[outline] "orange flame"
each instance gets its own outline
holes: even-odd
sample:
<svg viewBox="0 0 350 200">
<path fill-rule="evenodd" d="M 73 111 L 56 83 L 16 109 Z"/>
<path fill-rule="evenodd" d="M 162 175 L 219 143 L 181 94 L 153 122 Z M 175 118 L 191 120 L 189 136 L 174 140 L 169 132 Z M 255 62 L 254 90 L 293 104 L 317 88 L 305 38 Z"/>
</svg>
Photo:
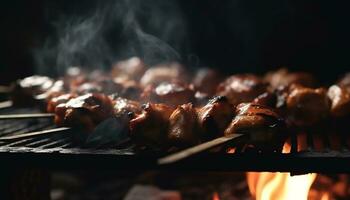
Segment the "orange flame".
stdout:
<svg viewBox="0 0 350 200">
<path fill-rule="evenodd" d="M 288 173 L 274 173 L 264 172 L 260 173 L 254 172 L 248 172 L 247 175 L 247 180 L 250 192 L 256 200 L 296 200 L 294 199 L 303 200 L 307 200 L 308 195 L 310 188 L 316 177 L 316 174 L 311 174 L 296 176 L 292 176 Z M 283 153 L 286 153 L 290 151 L 290 146 L 286 143 L 283 149 Z"/>
<path fill-rule="evenodd" d="M 219 194 L 216 192 L 214 192 L 212 199 L 213 200 L 220 200 Z"/>
</svg>

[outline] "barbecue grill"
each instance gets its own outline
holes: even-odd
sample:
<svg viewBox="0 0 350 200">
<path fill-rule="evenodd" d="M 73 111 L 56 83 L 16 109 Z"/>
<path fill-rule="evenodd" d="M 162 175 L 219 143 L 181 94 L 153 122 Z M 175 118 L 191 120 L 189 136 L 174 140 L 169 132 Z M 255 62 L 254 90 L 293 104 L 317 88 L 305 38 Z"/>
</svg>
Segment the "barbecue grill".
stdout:
<svg viewBox="0 0 350 200">
<path fill-rule="evenodd" d="M 126 141 L 119 144 L 104 144 L 91 147 L 74 142 L 73 132 L 77 130 L 65 130 L 63 131 L 55 132 L 42 135 L 4 141 L 0 141 L 0 159 L 5 160 L 4 164 L 10 167 L 17 166 L 35 166 L 61 169 L 88 168 L 134 169 L 139 170 L 155 169 L 178 170 L 209 170 L 232 171 L 277 171 L 290 172 L 294 174 L 313 172 L 334 172 L 339 173 L 346 172 L 350 172 L 350 150 L 347 142 L 347 138 L 343 135 L 314 134 L 309 134 L 303 135 L 306 141 L 300 140 L 301 135 L 293 134 L 290 139 L 291 149 L 289 153 L 277 153 L 257 152 L 241 145 L 245 138 L 234 140 L 230 146 L 236 146 L 235 153 L 226 153 L 222 151 L 208 151 L 171 164 L 159 165 L 156 160 L 168 154 L 165 152 L 142 152 L 135 150 L 134 145 L 130 142 Z M 18 135 L 29 132 L 51 129 L 55 127 L 51 119 L 28 119 L 24 120 L 4 120 L 0 121 L 0 137 L 7 136 Z M 33 108 L 21 109 L 11 109 L 1 111 L 4 113 L 34 113 L 39 111 Z M 303 142 L 305 147 L 302 150 L 298 149 L 298 143 Z M 330 138 L 338 138 L 339 143 L 335 145 Z M 101 163 L 97 165 L 91 165 L 91 163 Z M 318 141 L 316 146 L 314 141 Z"/>
</svg>

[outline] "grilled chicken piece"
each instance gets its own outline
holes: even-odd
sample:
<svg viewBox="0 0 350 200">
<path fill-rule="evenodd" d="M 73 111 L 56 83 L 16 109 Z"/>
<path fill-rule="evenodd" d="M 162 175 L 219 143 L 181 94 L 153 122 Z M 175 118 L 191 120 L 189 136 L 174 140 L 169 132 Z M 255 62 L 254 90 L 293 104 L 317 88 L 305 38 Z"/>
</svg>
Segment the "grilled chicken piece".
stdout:
<svg viewBox="0 0 350 200">
<path fill-rule="evenodd" d="M 331 103 L 327 95 L 327 91 L 323 88 L 319 88 L 315 89 L 310 88 L 296 85 L 292 85 L 289 90 L 289 94 L 286 100 L 286 114 L 288 117 L 288 121 L 295 125 L 299 127 L 309 127 L 314 126 L 320 123 L 324 120 L 329 116 L 330 104 Z"/>
<path fill-rule="evenodd" d="M 277 98 L 275 94 L 271 92 L 265 92 L 255 98 L 252 102 L 255 104 L 263 105 L 268 106 L 272 108 L 274 108 L 276 106 Z"/>
<path fill-rule="evenodd" d="M 178 147 L 184 147 L 194 145 L 199 143 L 201 137 L 198 130 L 198 125 L 197 114 L 195 109 L 191 103 L 189 103 L 177 107 L 176 109 L 171 115 L 169 119 L 169 125 L 168 138 L 170 145 L 172 145 Z"/>
<path fill-rule="evenodd" d="M 204 106 L 198 110 L 198 118 L 199 126 L 202 132 L 204 140 L 205 139 L 210 139 L 221 136 L 223 135 L 224 131 L 229 124 L 232 119 L 234 115 L 234 106 L 228 102 L 227 98 L 222 96 L 217 96 L 219 97 L 215 97 L 208 102 L 209 103 Z"/>
<path fill-rule="evenodd" d="M 157 85 L 161 83 L 176 80 L 183 82 L 187 82 L 188 80 L 188 75 L 184 69 L 180 64 L 176 63 L 172 63 L 165 65 L 161 65 L 150 68 L 146 71 L 140 80 L 141 87 L 145 87 L 149 85 Z"/>
<path fill-rule="evenodd" d="M 53 79 L 50 78 L 45 76 L 38 76 L 34 75 L 36 76 L 31 76 L 18 81 L 12 86 L 11 99 L 14 105 L 17 106 L 30 106 L 35 104 L 36 100 L 36 96 L 44 93 L 50 89 L 53 85 L 54 83 Z"/>
<path fill-rule="evenodd" d="M 249 138 L 249 144 L 260 150 L 275 150 L 279 151 L 282 149 L 284 142 L 287 137 L 284 120 L 275 112 L 271 109 L 265 106 L 253 103 L 242 103 L 237 106 L 236 111 L 236 117 L 232 121 L 229 126 L 225 131 L 225 135 L 238 134 L 247 134 Z"/>
<path fill-rule="evenodd" d="M 157 87 L 150 86 L 146 87 L 144 91 L 141 96 L 142 96 L 142 99 L 146 102 L 162 103 L 166 104 L 170 106 L 175 106 L 191 102 L 195 101 L 194 100 L 194 93 L 193 89 L 189 86 L 185 84 L 177 82 L 173 82 L 171 83 L 162 83 L 156 86 Z"/>
<path fill-rule="evenodd" d="M 221 82 L 222 78 L 221 74 L 220 73 L 212 69 L 208 68 L 202 68 L 197 71 L 194 77 L 192 82 L 196 90 L 206 94 L 209 96 L 213 96 L 215 94 L 217 86 Z"/>
<path fill-rule="evenodd" d="M 51 98 L 48 102 L 47 105 L 47 109 L 45 110 L 49 113 L 55 113 L 55 110 L 58 105 L 61 104 L 67 103 L 70 99 L 78 97 L 76 96 L 78 95 L 74 94 L 69 93 L 71 94 L 66 94 L 60 95 L 56 97 Z"/>
<path fill-rule="evenodd" d="M 218 86 L 217 91 L 217 95 L 224 96 L 228 98 L 229 102 L 235 106 L 243 102 L 251 102 L 255 98 L 266 91 L 267 86 L 263 81 L 263 80 L 256 76 L 251 74 L 243 74 L 239 75 L 235 75 L 231 76 L 228 78 Z"/>
<path fill-rule="evenodd" d="M 336 85 L 332 85 L 328 90 L 328 96 L 331 100 L 331 105 L 330 114 L 332 117 L 339 118 L 345 117 L 350 115 L 350 94 L 348 90 L 341 86 Z"/>
<path fill-rule="evenodd" d="M 140 58 L 136 57 L 132 57 L 128 59 L 118 62 L 115 64 L 113 66 L 111 71 L 112 77 L 121 79 L 136 80 L 140 80 L 140 79 L 146 70 L 146 67 L 144 63 Z"/>
<path fill-rule="evenodd" d="M 156 104 L 148 103 L 143 106 L 142 113 L 130 121 L 129 126 L 130 132 L 130 136 L 133 140 L 137 144 L 141 146 L 148 146 L 161 148 L 167 146 L 167 134 L 169 126 L 169 118 L 174 110 L 173 108 L 163 104 Z"/>
<path fill-rule="evenodd" d="M 74 98 L 70 99 L 68 102 L 58 105 L 55 110 L 55 123 L 60 126 L 64 126 L 75 127 L 83 129 L 89 131 L 93 131 L 96 126 L 101 122 L 106 119 L 113 116 L 113 105 L 111 99 L 107 96 L 100 94 L 95 93 L 95 94 L 90 93 Z"/>
<path fill-rule="evenodd" d="M 141 105 L 139 102 L 135 101 L 120 97 L 119 97 L 114 100 L 113 99 L 114 105 L 114 112 L 116 116 L 118 116 L 126 114 L 130 115 L 131 117 L 135 115 L 141 114 L 142 110 Z"/>
<path fill-rule="evenodd" d="M 128 79 L 119 78 L 115 78 L 114 81 L 118 84 L 122 86 L 122 88 L 120 92 L 119 93 L 120 96 L 125 98 L 135 100 L 139 100 L 140 98 L 140 96 L 143 91 L 143 89 L 136 81 Z"/>
<path fill-rule="evenodd" d="M 269 83 L 272 91 L 275 90 L 280 87 L 286 87 L 291 85 L 292 84 L 296 84 L 301 85 L 307 87 L 315 87 L 316 85 L 316 80 L 313 75 L 310 74 L 305 72 L 290 72 L 285 68 L 284 68 L 279 69 L 279 70 L 267 73 L 264 78 L 265 81 Z"/>
</svg>

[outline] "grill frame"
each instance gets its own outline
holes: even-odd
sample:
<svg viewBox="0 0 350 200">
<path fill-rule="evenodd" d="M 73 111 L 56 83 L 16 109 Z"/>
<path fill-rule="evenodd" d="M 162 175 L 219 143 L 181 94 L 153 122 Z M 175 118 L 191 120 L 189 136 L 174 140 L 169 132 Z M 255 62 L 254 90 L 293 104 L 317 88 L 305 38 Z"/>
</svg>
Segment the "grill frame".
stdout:
<svg viewBox="0 0 350 200">
<path fill-rule="evenodd" d="M 236 153 L 232 154 L 224 153 L 222 151 L 206 152 L 191 157 L 176 163 L 165 165 L 157 165 L 157 159 L 167 154 L 164 152 L 136 152 L 132 145 L 121 147 L 105 148 L 101 147 L 93 148 L 84 147 L 74 143 L 70 133 L 75 130 L 66 131 L 5 142 L 0 142 L 0 157 L 4 167 L 14 168 L 29 167 L 42 167 L 56 169 L 79 169 L 83 168 L 100 169 L 146 170 L 183 170 L 224 171 L 251 171 L 290 172 L 293 174 L 301 174 L 313 172 L 340 173 L 350 173 L 350 152 L 349 147 L 345 139 L 341 138 L 342 144 L 338 150 L 331 149 L 329 139 L 327 135 L 306 134 L 306 139 L 307 149 L 298 153 L 297 149 L 298 143 L 297 135 L 292 135 L 290 139 L 291 145 L 291 153 L 273 153 L 249 151 L 242 148 L 237 148 Z M 28 120 L 16 120 L 0 121 L 0 136 L 5 136 L 46 129 L 55 127 L 50 119 L 32 119 Z M 38 112 L 38 109 L 9 109 L 0 113 L 33 113 Z M 322 138 L 324 148 L 321 150 L 315 150 L 314 139 L 316 136 Z"/>
</svg>

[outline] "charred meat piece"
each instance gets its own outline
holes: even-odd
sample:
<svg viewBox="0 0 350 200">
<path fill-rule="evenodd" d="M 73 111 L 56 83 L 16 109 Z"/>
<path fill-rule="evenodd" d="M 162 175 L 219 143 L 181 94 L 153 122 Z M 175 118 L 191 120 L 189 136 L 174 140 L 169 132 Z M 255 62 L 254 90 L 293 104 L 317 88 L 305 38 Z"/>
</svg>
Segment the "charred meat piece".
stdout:
<svg viewBox="0 0 350 200">
<path fill-rule="evenodd" d="M 204 140 L 205 139 L 211 139 L 217 137 L 219 137 L 223 135 L 224 131 L 231 121 L 234 115 L 234 106 L 228 102 L 227 98 L 222 96 L 219 96 L 212 99 L 204 106 L 198 110 L 198 118 L 199 126 L 202 132 Z"/>
<path fill-rule="evenodd" d="M 144 91 L 141 95 L 145 102 L 163 103 L 171 106 L 175 106 L 191 102 L 195 101 L 194 100 L 194 93 L 193 89 L 189 86 L 185 84 L 176 82 L 171 82 L 173 83 L 162 83 L 156 86 L 157 87 L 150 86 L 146 87 Z"/>
<path fill-rule="evenodd" d="M 136 57 L 132 57 L 128 59 L 118 62 L 117 63 L 113 65 L 111 72 L 112 73 L 112 77 L 122 79 L 139 80 L 142 76 L 144 73 L 146 69 L 146 67 L 144 63 L 140 58 Z"/>
<path fill-rule="evenodd" d="M 192 82 L 196 90 L 197 90 L 208 95 L 208 96 L 212 96 L 215 94 L 217 86 L 221 82 L 222 78 L 222 75 L 218 72 L 212 69 L 208 68 L 202 68 L 204 69 L 200 69 L 196 72 Z"/>
<path fill-rule="evenodd" d="M 236 117 L 232 121 L 229 126 L 225 131 L 225 135 L 238 134 L 247 134 L 249 138 L 249 144 L 260 150 L 276 150 L 280 151 L 283 146 L 284 142 L 287 137 L 286 128 L 284 121 L 278 114 L 271 109 L 265 106 L 257 104 L 251 103 L 242 103 L 237 106 L 236 111 Z"/>
<path fill-rule="evenodd" d="M 189 103 L 177 107 L 177 108 L 171 115 L 169 119 L 169 124 L 168 139 L 170 144 L 177 147 L 184 147 L 194 145 L 199 143 L 201 137 L 198 130 L 198 125 L 197 114 L 195 109 L 191 103 Z"/>
<path fill-rule="evenodd" d="M 143 106 L 143 112 L 135 118 L 130 121 L 129 126 L 130 132 L 130 136 L 137 145 L 142 146 L 148 146 L 160 148 L 167 146 L 167 134 L 169 126 L 169 118 L 172 113 L 174 109 L 166 105 L 162 104 L 154 104 L 148 103 Z"/>
<path fill-rule="evenodd" d="M 114 100 L 113 99 L 114 107 L 114 112 L 116 116 L 118 116 L 126 114 L 134 116 L 134 115 L 141 114 L 142 110 L 140 103 L 132 100 L 127 99 L 120 97 L 119 97 Z"/>
<path fill-rule="evenodd" d="M 292 86 L 289 91 L 289 94 L 286 100 L 286 114 L 288 118 L 287 120 L 298 127 L 309 127 L 314 126 L 320 123 L 324 120 L 329 116 L 330 105 L 330 101 L 327 95 L 327 91 L 323 88 L 319 88 L 315 89 L 310 88 L 301 86 Z"/>
<path fill-rule="evenodd" d="M 267 85 L 258 77 L 254 75 L 250 74 L 242 74 L 240 75 L 235 75 L 231 76 L 228 78 L 218 86 L 217 91 L 217 95 L 224 96 L 228 98 L 229 102 L 235 106 L 243 102 L 251 102 L 255 98 L 266 91 Z"/>
<path fill-rule="evenodd" d="M 328 96 L 331 100 L 331 105 L 330 114 L 332 117 L 339 118 L 345 117 L 350 115 L 350 93 L 343 87 L 336 85 L 332 85 L 328 90 Z"/>
<path fill-rule="evenodd" d="M 31 76 L 26 78 L 25 78 L 16 82 L 12 87 L 11 98 L 12 101 L 15 106 L 30 106 L 35 104 L 36 100 L 36 96 L 44 93 L 50 89 L 53 86 L 54 82 L 51 78 L 44 76 Z"/>
<path fill-rule="evenodd" d="M 56 97 L 51 98 L 48 102 L 47 104 L 47 108 L 46 111 L 50 113 L 54 113 L 56 108 L 59 104 L 63 104 L 68 102 L 70 99 L 75 98 L 78 96 L 75 94 L 62 94 L 64 95 L 60 95 Z"/>
<path fill-rule="evenodd" d="M 146 71 L 140 80 L 141 87 L 145 87 L 149 85 L 157 85 L 164 82 L 167 82 L 175 80 L 183 82 L 187 82 L 188 80 L 188 75 L 185 70 L 183 66 L 177 63 L 172 63 L 165 65 L 161 65 L 150 68 Z"/>
<path fill-rule="evenodd" d="M 307 87 L 315 87 L 317 82 L 313 75 L 310 74 L 306 72 L 290 72 L 285 68 L 284 68 L 279 69 L 279 70 L 267 73 L 264 78 L 264 80 L 270 84 L 272 90 L 274 90 L 278 88 L 279 87 L 286 87 L 291 85 L 292 84 L 296 84 L 301 85 Z"/>
<path fill-rule="evenodd" d="M 90 93 L 74 98 L 70 99 L 68 102 L 58 105 L 55 110 L 55 123 L 60 126 L 66 126 L 80 128 L 89 131 L 93 131 L 96 126 L 101 122 L 106 119 L 113 116 L 113 105 L 111 99 L 107 96 L 100 94 L 95 93 L 95 94 Z"/>
</svg>

